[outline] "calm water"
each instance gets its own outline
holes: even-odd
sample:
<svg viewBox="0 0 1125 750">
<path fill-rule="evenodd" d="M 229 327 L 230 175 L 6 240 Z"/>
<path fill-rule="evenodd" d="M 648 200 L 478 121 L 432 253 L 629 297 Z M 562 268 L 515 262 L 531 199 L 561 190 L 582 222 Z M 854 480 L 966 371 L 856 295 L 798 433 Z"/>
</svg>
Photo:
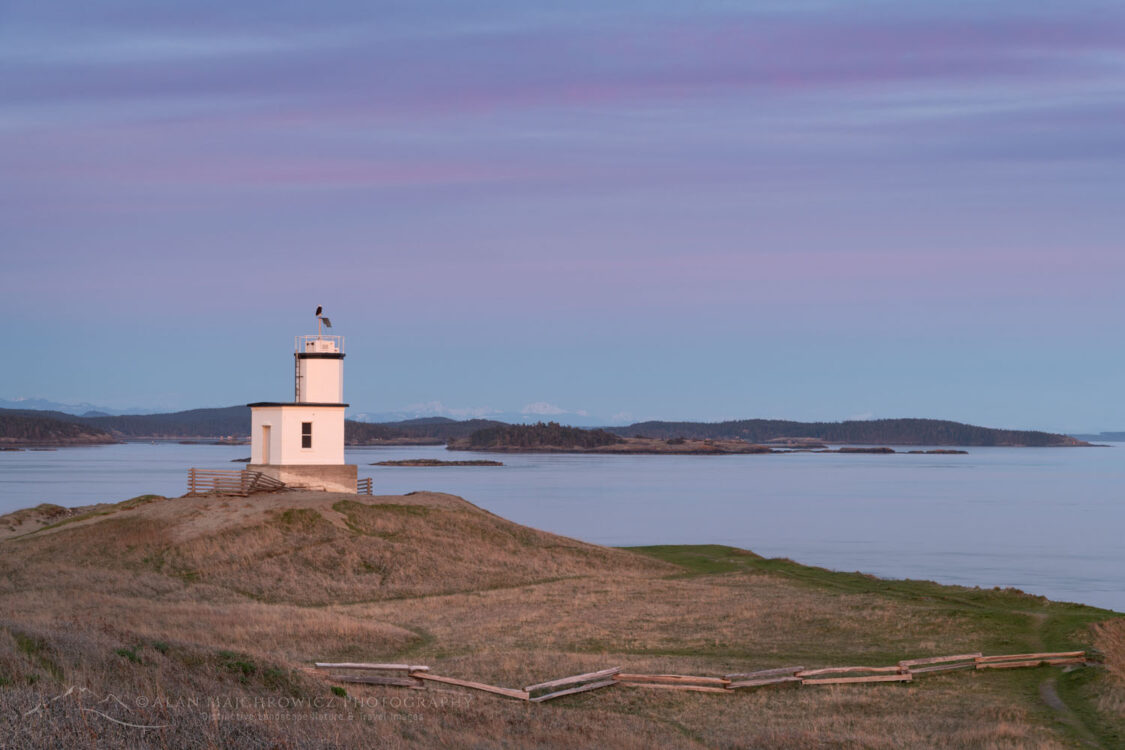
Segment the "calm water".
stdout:
<svg viewBox="0 0 1125 750">
<path fill-rule="evenodd" d="M 360 476 L 374 476 L 377 494 L 396 494 L 419 489 L 455 493 L 490 511 L 523 524 L 601 544 L 721 543 L 830 568 L 980 586 L 1011 586 L 1056 598 L 1125 610 L 1125 443 L 1108 448 L 1068 449 L 971 448 L 968 456 L 790 454 L 755 456 L 630 456 L 496 455 L 450 453 L 440 447 L 349 449 L 348 461 L 360 464 Z M 150 492 L 172 496 L 184 493 L 187 467 L 240 468 L 229 460 L 248 455 L 249 447 L 130 444 L 45 452 L 0 452 L 0 514 L 46 501 L 69 506 L 119 500 Z M 368 466 L 373 461 L 418 457 L 499 459 L 507 465 L 499 468 L 397 468 Z"/>
</svg>

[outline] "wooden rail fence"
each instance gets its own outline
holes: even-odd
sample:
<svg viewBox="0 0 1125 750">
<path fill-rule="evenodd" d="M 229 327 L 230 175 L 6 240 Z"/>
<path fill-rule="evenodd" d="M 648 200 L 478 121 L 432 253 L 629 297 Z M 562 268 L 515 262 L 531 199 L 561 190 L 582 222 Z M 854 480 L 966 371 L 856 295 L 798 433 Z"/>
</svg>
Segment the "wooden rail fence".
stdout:
<svg viewBox="0 0 1125 750">
<path fill-rule="evenodd" d="M 367 495 L 369 496 L 373 494 L 373 481 L 371 477 L 357 479 L 357 494 Z"/>
<path fill-rule="evenodd" d="M 213 470 L 190 468 L 188 472 L 188 494 L 222 494 L 244 496 L 257 492 L 267 492 L 284 489 L 285 483 L 256 471 L 246 470 Z"/>
<path fill-rule="evenodd" d="M 435 682 L 483 691 L 519 700 L 538 703 L 569 695 L 616 686 L 729 694 L 752 688 L 814 686 L 865 683 L 912 682 L 915 676 L 962 669 L 978 670 L 1088 664 L 1086 651 L 1071 651 L 987 656 L 977 653 L 904 660 L 893 666 L 877 667 L 853 666 L 810 669 L 800 666 L 727 674 L 722 677 L 667 674 L 627 673 L 616 667 L 565 677 L 527 686 L 521 690 L 431 674 L 428 666 L 382 663 L 314 663 L 317 670 L 333 670 L 328 679 L 341 682 L 424 689 L 426 682 Z"/>
</svg>

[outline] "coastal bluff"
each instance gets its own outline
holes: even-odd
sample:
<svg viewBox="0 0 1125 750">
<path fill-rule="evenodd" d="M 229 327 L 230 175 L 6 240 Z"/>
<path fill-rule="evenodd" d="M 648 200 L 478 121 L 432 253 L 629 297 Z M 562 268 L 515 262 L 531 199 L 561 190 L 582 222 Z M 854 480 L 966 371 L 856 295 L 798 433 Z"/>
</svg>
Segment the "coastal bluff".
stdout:
<svg viewBox="0 0 1125 750">
<path fill-rule="evenodd" d="M 1037 684 L 1050 679 L 1072 710 L 1105 739 L 1125 726 L 1099 706 L 1121 705 L 1125 692 L 1109 671 L 1086 669 L 1067 674 L 1055 666 L 1024 670 L 1019 680 L 936 676 L 906 687 L 881 685 L 713 696 L 667 690 L 621 690 L 565 697 L 543 709 L 461 690 L 409 692 L 409 696 L 446 699 L 439 708 L 404 707 L 402 688 L 339 683 L 313 668 L 317 662 L 377 662 L 431 665 L 435 674 L 485 684 L 521 686 L 619 664 L 642 674 L 727 674 L 805 665 L 883 664 L 948 654 L 1100 650 L 1111 670 L 1125 669 L 1121 619 L 1116 613 L 1006 590 L 977 589 L 830 571 L 720 545 L 607 548 L 516 524 L 452 495 L 428 492 L 377 496 L 284 491 L 242 498 L 214 495 L 168 498 L 151 495 L 79 509 L 45 505 L 0 517 L 0 733 L 12 746 L 71 747 L 77 737 L 102 746 L 144 746 L 138 726 L 161 726 L 161 742 L 169 746 L 260 746 L 501 747 L 514 731 L 533 746 L 666 747 L 717 747 L 735 740 L 754 747 L 881 746 L 892 731 L 895 746 L 1002 747 L 1069 747 L 1075 735 L 1038 696 Z M 286 700 L 288 711 L 241 711 L 192 705 L 201 696 L 220 696 L 237 706 Z M 361 717 L 373 705 L 382 720 L 322 721 L 323 715 L 342 706 Z M 82 711 L 94 705 L 108 718 Z"/>
</svg>

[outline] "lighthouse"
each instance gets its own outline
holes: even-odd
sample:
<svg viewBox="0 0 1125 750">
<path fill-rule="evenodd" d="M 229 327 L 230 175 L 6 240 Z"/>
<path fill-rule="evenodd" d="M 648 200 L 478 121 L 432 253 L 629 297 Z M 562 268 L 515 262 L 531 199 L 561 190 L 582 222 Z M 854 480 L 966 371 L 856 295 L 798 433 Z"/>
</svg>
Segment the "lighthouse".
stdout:
<svg viewBox="0 0 1125 750">
<path fill-rule="evenodd" d="M 295 336 L 294 359 L 295 388 L 293 402 L 251 402 L 251 462 L 247 468 L 275 478 L 292 487 L 351 493 L 356 492 L 357 466 L 344 463 L 344 427 L 347 404 L 343 402 L 343 381 L 344 337 L 322 333 L 332 325 L 317 307 L 317 334 Z"/>
</svg>

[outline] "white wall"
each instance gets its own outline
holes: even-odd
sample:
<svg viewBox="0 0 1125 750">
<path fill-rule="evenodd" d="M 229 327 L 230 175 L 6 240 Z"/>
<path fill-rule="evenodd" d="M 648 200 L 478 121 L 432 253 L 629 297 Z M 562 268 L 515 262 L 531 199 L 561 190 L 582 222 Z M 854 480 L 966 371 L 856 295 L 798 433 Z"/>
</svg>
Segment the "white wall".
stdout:
<svg viewBox="0 0 1125 750">
<path fill-rule="evenodd" d="M 251 407 L 252 411 L 251 440 L 251 463 L 258 464 L 270 463 L 277 460 L 280 455 L 279 435 L 281 422 L 281 407 Z M 269 461 L 267 461 L 263 443 L 263 425 L 271 425 L 270 445 L 268 453 Z"/>
<path fill-rule="evenodd" d="M 322 403 L 343 403 L 342 377 L 343 373 L 343 359 L 298 359 L 298 368 L 301 376 L 298 400 L 303 402 Z"/>
<path fill-rule="evenodd" d="M 263 425 L 270 425 L 269 465 L 319 465 L 344 464 L 344 407 L 323 407 L 295 405 L 252 407 L 251 463 L 258 464 L 266 463 L 262 443 Z M 302 448 L 302 422 L 312 422 L 312 448 Z"/>
</svg>

